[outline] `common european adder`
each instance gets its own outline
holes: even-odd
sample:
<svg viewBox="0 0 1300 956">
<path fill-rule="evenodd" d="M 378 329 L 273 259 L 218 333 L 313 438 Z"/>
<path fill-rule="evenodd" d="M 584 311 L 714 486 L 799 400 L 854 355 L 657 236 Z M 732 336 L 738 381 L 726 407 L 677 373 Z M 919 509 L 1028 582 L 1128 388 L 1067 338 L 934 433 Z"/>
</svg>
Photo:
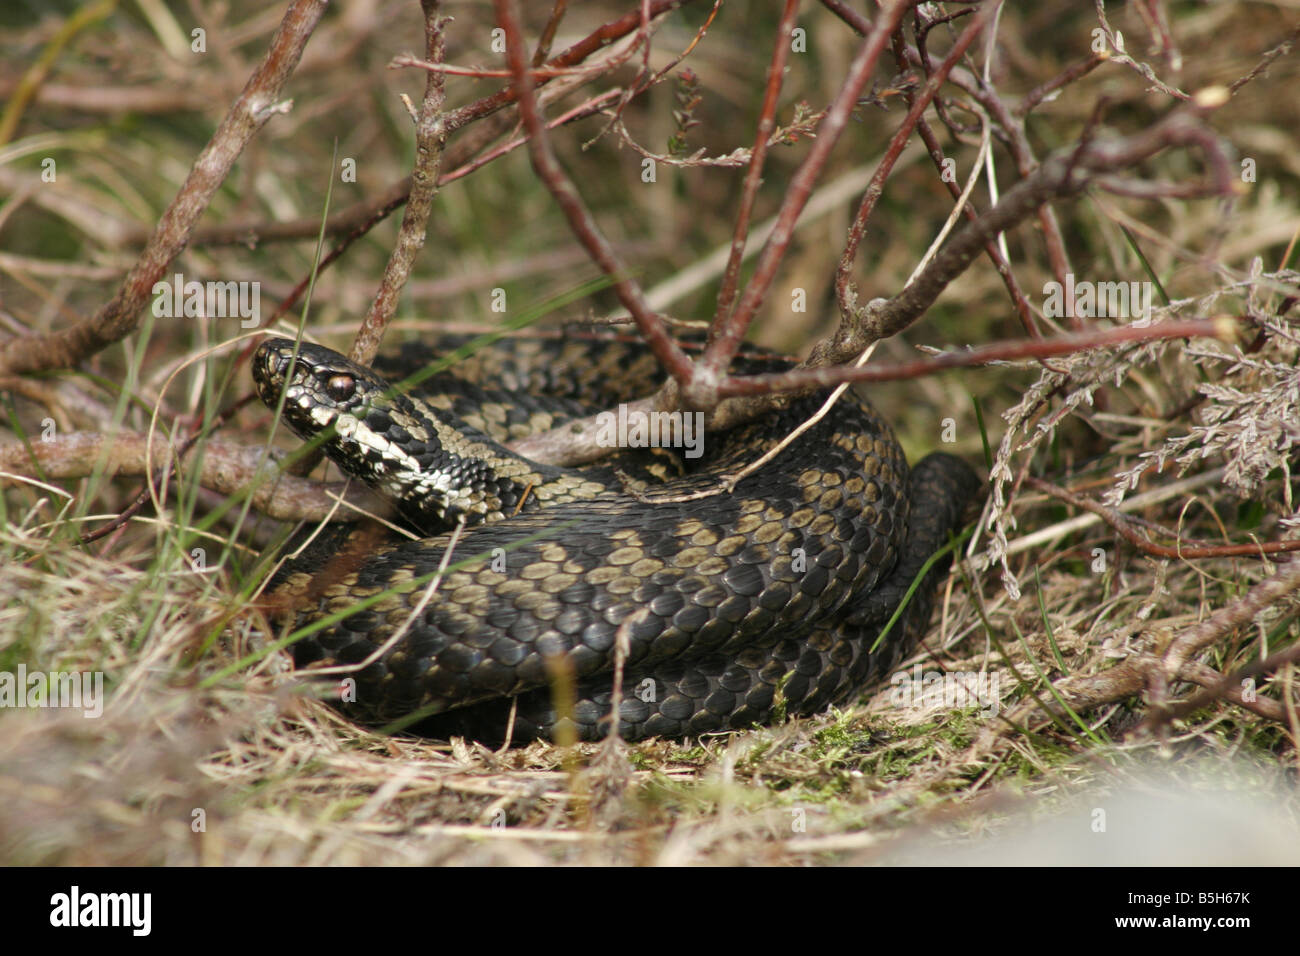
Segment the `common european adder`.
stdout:
<svg viewBox="0 0 1300 956">
<path fill-rule="evenodd" d="M 268 338 L 253 355 L 252 372 L 260 396 L 300 437 L 328 433 L 322 449 L 346 472 L 389 497 L 418 539 L 346 525 L 331 525 L 275 576 L 271 602 L 294 627 L 311 631 L 292 646 L 298 668 L 357 664 L 386 650 L 355 674 L 355 696 L 340 706 L 367 723 L 420 718 L 411 729 L 432 736 L 462 735 L 490 742 L 552 735 L 558 720 L 571 720 L 582 740 L 607 734 L 620 626 L 627 637 L 618 730 L 628 740 L 747 728 L 781 713 L 809 714 L 852 698 L 895 666 L 925 631 L 946 558 L 935 563 L 882 643 L 876 640 L 927 561 L 959 526 L 979 484 L 969 465 L 947 454 L 931 454 L 910 469 L 887 423 L 850 389 L 827 417 L 728 492 L 683 501 L 759 457 L 808 417 L 826 396 L 794 400 L 780 412 L 723 433 L 703 432 L 702 449 L 625 449 L 584 468 L 551 468 L 514 455 L 500 443 L 652 392 L 662 375 L 646 347 L 624 334 L 500 339 L 404 393 L 389 385 L 467 341 L 450 337 L 436 349 L 412 345 L 368 370 L 321 346 Z M 784 360 L 749 352 L 732 365 L 737 375 L 789 368 Z M 413 616 L 445 556 L 452 526 L 464 520 L 447 569 L 428 604 Z"/>
</svg>

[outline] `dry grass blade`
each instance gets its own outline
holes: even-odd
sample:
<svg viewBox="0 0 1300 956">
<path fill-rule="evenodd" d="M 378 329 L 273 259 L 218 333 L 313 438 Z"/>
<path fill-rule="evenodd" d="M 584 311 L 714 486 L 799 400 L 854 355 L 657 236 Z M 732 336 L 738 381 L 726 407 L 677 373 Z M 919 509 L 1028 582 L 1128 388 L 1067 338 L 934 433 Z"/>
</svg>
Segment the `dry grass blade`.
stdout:
<svg viewBox="0 0 1300 956">
<path fill-rule="evenodd" d="M 456 4 L 444 23 L 434 2 L 194 0 L 6 15 L 0 59 L 0 563 L 0 861 L 8 864 L 277 865 L 788 865 L 954 861 L 1186 862 L 1271 862 L 1297 845 L 1294 772 L 1300 727 L 1296 569 L 1300 330 L 1297 26 L 1285 10 L 1250 4 L 771 3 L 695 0 Z M 990 465 L 989 502 L 922 648 L 870 696 L 824 714 L 690 740 L 500 747 L 381 734 L 348 722 L 294 672 L 262 589 L 295 520 L 374 509 L 330 471 L 276 478 L 262 451 L 283 439 L 250 391 L 235 343 L 269 324 L 285 333 L 314 280 L 306 338 L 344 348 L 368 314 L 367 341 L 508 329 L 631 320 L 662 358 L 669 386 L 632 408 L 672 408 L 685 397 L 725 425 L 780 404 L 784 389 L 864 385 L 913 460 L 937 447 Z M 733 374 L 726 362 L 743 335 L 806 362 L 776 379 Z M 1071 842 L 1098 807 L 1118 822 L 1172 787 L 1150 832 Z M 569 426 L 513 445 L 552 462 L 599 456 L 593 431 Z M 168 315 L 189 281 L 256 287 L 259 305 L 241 315 L 200 296 Z M 691 362 L 680 330 L 716 313 L 708 361 Z M 423 60 L 462 64 L 417 70 L 406 52 L 424 36 Z M 1259 791 L 1266 806 L 1221 799 L 1223 791 Z M 332 243 L 314 269 L 317 235 Z"/>
</svg>

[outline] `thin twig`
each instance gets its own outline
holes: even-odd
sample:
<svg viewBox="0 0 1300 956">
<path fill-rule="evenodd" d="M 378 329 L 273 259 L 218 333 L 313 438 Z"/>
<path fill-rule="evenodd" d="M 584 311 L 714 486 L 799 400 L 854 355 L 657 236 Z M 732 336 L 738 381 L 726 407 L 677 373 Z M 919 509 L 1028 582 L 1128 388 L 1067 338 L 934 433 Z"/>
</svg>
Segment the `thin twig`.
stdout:
<svg viewBox="0 0 1300 956">
<path fill-rule="evenodd" d="M 1149 82 L 1154 89 L 1167 95 L 1185 101 L 1193 99 L 1190 95 L 1162 81 L 1155 73 L 1151 66 L 1143 62 L 1136 61 L 1123 50 L 1121 42 L 1112 28 L 1105 13 L 1104 0 L 1094 0 L 1099 22 L 1109 42 L 1111 49 L 1107 51 L 1108 59 L 1117 64 L 1130 67 Z"/>
<path fill-rule="evenodd" d="M 866 343 L 896 335 L 921 316 L 934 302 L 943 289 L 969 266 L 988 240 L 1011 228 L 1051 199 L 1076 195 L 1093 182 L 1097 175 L 1131 167 L 1174 145 L 1201 147 L 1211 171 L 1210 181 L 1220 195 L 1234 195 L 1235 186 L 1223 144 L 1202 119 L 1203 110 L 1195 106 L 1175 111 L 1143 131 L 1122 139 L 1098 140 L 1057 151 L 1003 195 L 1000 202 L 955 235 L 929 266 L 897 295 L 876 307 L 874 303 L 865 309 L 861 343 L 851 343 L 849 354 L 857 354 Z"/>
<path fill-rule="evenodd" d="M 1265 72 L 1272 63 L 1280 57 L 1290 53 L 1300 35 L 1300 25 L 1297 25 L 1280 43 L 1267 52 L 1250 72 L 1234 81 L 1228 88 L 1230 94 L 1234 95 L 1243 87 Z"/>
<path fill-rule="evenodd" d="M 1095 54 L 1087 59 L 1078 62 L 1068 67 L 1055 77 L 1029 91 L 1013 109 L 1012 114 L 1021 118 L 1025 117 L 1044 101 L 1061 89 L 1087 75 L 1103 63 L 1107 62 L 1108 58 L 1099 54 Z"/>
<path fill-rule="evenodd" d="M 871 28 L 871 24 L 864 16 L 838 0 L 821 0 L 823 6 L 832 12 L 846 23 L 861 36 L 865 37 Z"/>
<path fill-rule="evenodd" d="M 387 194 L 387 204 L 369 210 L 369 217 L 354 224 L 321 259 L 315 269 L 316 277 L 340 258 L 345 251 L 407 201 L 409 189 L 399 195 Z M 464 176 L 524 144 L 525 139 L 517 139 L 501 145 L 469 162 L 438 177 L 437 188 Z M 311 284 L 314 275 L 309 271 L 293 288 L 263 323 L 263 327 L 271 327 L 294 307 Z M 581 118 L 599 109 L 600 104 L 618 91 L 609 91 L 565 113 L 550 123 L 552 127 Z M 243 358 L 255 347 L 255 343 L 250 343 Z M 407 177 L 403 182 L 409 186 L 411 178 Z M 317 219 L 318 233 L 321 225 Z M 450 149 L 448 155 L 456 152 Z M 325 231 L 329 232 L 328 224 Z"/>
<path fill-rule="evenodd" d="M 723 0 L 714 0 L 713 7 L 686 47 L 676 55 L 662 68 L 654 74 L 650 73 L 649 59 L 650 47 L 647 41 L 644 47 L 642 72 L 639 77 L 623 94 L 618 105 L 612 110 L 610 122 L 594 137 L 582 146 L 586 150 L 610 130 L 617 128 L 622 129 L 622 114 L 633 98 L 658 83 L 688 55 L 703 38 L 712 24 Z M 646 26 L 639 34 L 648 33 L 650 18 L 648 11 L 648 4 L 643 0 L 643 21 Z M 622 138 L 633 145 L 631 138 L 623 129 Z"/>
<path fill-rule="evenodd" d="M 440 176 L 438 183 L 440 187 L 470 174 L 478 169 L 526 144 L 527 137 L 515 137 L 482 153 L 471 161 L 459 166 Z M 615 87 L 591 98 L 547 122 L 547 129 L 555 129 L 565 124 L 597 114 L 605 107 L 610 99 L 620 96 L 622 92 L 620 88 Z"/>
<path fill-rule="evenodd" d="M 1257 715 L 1278 722 L 1286 722 L 1286 710 L 1279 701 L 1256 695 L 1249 697 L 1242 683 L 1253 677 L 1273 670 L 1300 657 L 1300 645 L 1296 645 L 1254 663 L 1230 675 L 1223 675 L 1207 665 L 1191 662 L 1184 664 L 1180 676 L 1206 689 L 1167 707 L 1152 710 L 1148 717 L 1149 722 L 1178 719 L 1218 699 L 1224 699 Z"/>
<path fill-rule="evenodd" d="M 443 120 L 448 134 L 474 124 L 472 142 L 459 138 L 449 147 L 447 165 L 456 167 L 470 161 L 476 151 L 488 141 L 509 130 L 513 122 L 507 117 L 493 115 L 514 101 L 513 89 L 507 88 L 449 112 Z M 303 217 L 283 222 L 251 222 L 220 224 L 195 230 L 191 237 L 191 245 L 254 245 L 265 242 L 315 239 L 321 230 L 320 217 Z M 380 196 L 355 203 L 330 217 L 325 224 L 325 232 L 330 235 L 353 232 L 362 224 L 372 221 L 381 210 L 391 211 L 405 203 L 411 184 L 407 177 L 386 188 Z M 640 20 L 639 13 L 632 13 L 603 25 L 548 61 L 548 65 L 558 67 L 573 65 L 602 50 L 638 28 Z M 694 0 L 653 0 L 650 16 L 656 17 Z M 117 241 L 138 243 L 149 237 L 147 231 L 131 228 Z M 441 179 L 440 186 L 449 180 Z"/>
<path fill-rule="evenodd" d="M 1125 499 L 1117 508 L 1123 513 L 1140 511 L 1150 506 L 1222 481 L 1224 468 L 1217 468 L 1200 474 L 1158 485 L 1149 490 Z M 1102 519 L 1090 513 L 1085 513 L 1020 536 L 1010 541 L 1004 552 L 1008 557 L 1029 551 L 1033 551 L 1069 535 L 1076 534 L 1100 524 Z M 988 567 L 988 558 L 985 553 L 974 557 L 971 562 L 975 570 L 982 570 Z M 1017 487 L 1024 481 L 1022 476 L 1016 483 Z"/>
<path fill-rule="evenodd" d="M 1025 330 L 1032 338 L 1043 338 L 1035 319 L 1032 307 L 1021 289 L 1008 261 L 1003 257 L 995 241 L 990 240 L 985 243 L 985 252 L 1005 286 Z M 973 202 L 961 200 L 962 190 L 957 183 L 944 175 L 944 156 L 938 140 L 929 124 L 924 117 L 919 117 L 917 125 L 917 130 L 940 174 L 940 178 L 953 197 L 961 203 L 961 213 L 969 222 L 978 219 L 978 211 Z M 984 122 L 982 148 L 986 148 L 987 138 L 990 134 L 988 123 Z"/>
<path fill-rule="evenodd" d="M 547 67 L 561 67 L 572 66 L 634 31 L 640 29 L 642 12 L 638 9 L 603 25 L 547 62 Z M 450 112 L 446 116 L 447 130 L 451 132 L 492 113 L 516 101 L 518 88 L 513 82 L 498 92 Z M 654 0 L 649 6 L 649 15 L 652 20 L 693 0 Z"/>
<path fill-rule="evenodd" d="M 1261 558 L 1267 555 L 1300 550 L 1300 540 L 1263 542 L 1244 544 L 1216 545 L 1201 543 L 1184 543 L 1176 532 L 1160 529 L 1162 533 L 1178 541 L 1177 545 L 1169 546 L 1157 544 L 1135 529 L 1127 518 L 1117 510 L 1081 496 L 1055 484 L 1033 476 L 1026 476 L 1025 483 L 1029 486 L 1098 516 L 1126 540 L 1145 553 L 1156 557 L 1175 559 L 1192 559 L 1234 557 L 1252 557 Z"/>
<path fill-rule="evenodd" d="M 1024 115 L 1008 107 L 995 87 L 980 76 L 956 67 L 949 76 L 954 85 L 963 90 L 988 112 L 995 122 L 994 130 L 1006 144 L 1021 176 L 1027 176 L 1039 165 L 1025 130 Z M 1037 212 L 1050 265 L 1056 281 L 1064 284 L 1068 273 L 1072 272 L 1061 229 L 1051 205 L 1045 202 Z M 1090 71 L 1077 64 L 1044 86 L 1058 89 Z M 929 68 L 917 50 L 910 48 L 906 50 L 909 61 Z M 989 181 L 992 199 L 997 202 L 996 181 Z M 1048 89 L 1041 88 L 1029 94 L 1047 95 Z M 1106 62 L 1104 56 L 1097 62 Z"/>
<path fill-rule="evenodd" d="M 549 54 L 558 27 L 566 12 L 567 6 L 567 0 L 555 0 L 551 13 L 539 39 L 538 44 L 531 61 L 532 66 L 536 67 L 544 64 Z"/>
<path fill-rule="evenodd" d="M 1231 604 L 1183 631 L 1160 657 L 1149 654 L 1136 654 L 1115 666 L 1096 674 L 1064 677 L 1053 683 L 1053 701 L 1025 701 L 1006 716 L 1000 727 L 986 729 L 968 751 L 965 759 L 977 759 L 991 752 L 1007 730 L 1015 729 L 1044 706 L 1054 718 L 1065 715 L 1062 699 L 1077 712 L 1125 699 L 1155 687 L 1165 687 L 1177 680 L 1200 682 L 1214 675 L 1211 669 L 1190 659 L 1226 634 L 1245 625 L 1300 587 L 1300 561 L 1292 560 Z M 1300 647 L 1294 646 L 1250 665 L 1186 700 L 1170 704 L 1153 699 L 1154 707 L 1137 731 L 1144 732 L 1157 727 L 1221 697 L 1271 719 L 1279 719 L 1272 707 L 1248 707 L 1251 702 L 1243 700 L 1239 691 L 1242 680 L 1272 671 L 1300 657 Z"/>
</svg>

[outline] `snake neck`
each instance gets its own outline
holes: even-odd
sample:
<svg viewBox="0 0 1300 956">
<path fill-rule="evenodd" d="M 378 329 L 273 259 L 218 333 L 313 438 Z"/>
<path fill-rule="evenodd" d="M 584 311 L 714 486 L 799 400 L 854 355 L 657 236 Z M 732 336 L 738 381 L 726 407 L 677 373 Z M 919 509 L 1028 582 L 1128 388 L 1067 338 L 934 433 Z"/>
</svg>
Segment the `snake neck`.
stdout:
<svg viewBox="0 0 1300 956">
<path fill-rule="evenodd" d="M 463 520 L 469 526 L 536 509 L 565 477 L 562 471 L 521 458 L 484 436 L 475 435 L 461 423 L 453 426 L 426 405 L 403 398 L 387 409 L 367 409 L 363 415 L 341 417 L 335 427 L 340 440 L 328 444 L 330 457 L 348 474 L 370 485 L 395 504 L 403 516 L 426 533 L 436 533 Z"/>
</svg>

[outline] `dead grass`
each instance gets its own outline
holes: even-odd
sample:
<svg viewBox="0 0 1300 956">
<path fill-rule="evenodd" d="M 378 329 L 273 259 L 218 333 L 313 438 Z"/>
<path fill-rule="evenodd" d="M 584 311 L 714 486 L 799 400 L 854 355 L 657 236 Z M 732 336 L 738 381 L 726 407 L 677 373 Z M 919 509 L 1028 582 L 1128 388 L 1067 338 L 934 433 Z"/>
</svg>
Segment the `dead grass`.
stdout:
<svg viewBox="0 0 1300 956">
<path fill-rule="evenodd" d="M 107 704 L 97 720 L 69 710 L 0 708 L 0 862 L 27 864 L 797 864 L 934 860 L 1016 832 L 1021 817 L 1053 810 L 1084 826 L 1097 806 L 1112 810 L 1111 861 L 1122 857 L 1126 793 L 1158 793 L 1150 768 L 1210 809 L 1220 791 L 1270 793 L 1276 815 L 1258 819 L 1274 849 L 1292 845 L 1296 813 L 1296 666 L 1258 681 L 1258 694 L 1290 704 L 1281 724 L 1218 701 L 1178 719 L 1155 737 L 1133 733 L 1150 708 L 1132 693 L 1055 722 L 1035 704 L 1059 678 L 1099 676 L 1236 600 L 1271 567 L 1254 559 L 1158 560 L 1140 556 L 1101 523 L 1015 549 L 1018 540 L 1076 517 L 1074 509 L 1024 490 L 1008 508 L 1006 569 L 1024 593 L 1014 601 L 980 546 L 947 593 L 918 671 L 985 674 L 997 702 L 900 702 L 893 685 L 849 710 L 708 740 L 565 749 L 542 743 L 507 751 L 379 736 L 349 724 L 301 690 L 249 595 L 265 571 L 255 560 L 280 530 L 264 518 L 203 525 L 219 501 L 182 480 L 166 505 L 89 548 L 75 539 L 128 504 L 139 480 L 102 476 L 57 482 L 63 493 L 12 483 L 0 499 L 0 671 L 104 673 Z M 1277 368 L 1215 362 L 1175 344 L 1086 359 L 1059 385 L 1034 365 L 982 370 L 872 392 L 914 458 L 939 445 L 939 420 L 955 419 L 958 454 L 981 457 L 978 403 L 994 450 L 1007 429 L 1000 415 L 1038 388 L 1047 404 L 1004 457 L 1011 473 L 1026 465 L 1097 500 L 1147 453 L 1185 436 L 1190 478 L 1240 463 L 1240 447 L 1221 440 L 1260 418 L 1260 407 L 1222 391 L 1169 421 L 1206 381 L 1246 396 L 1294 387 L 1294 326 L 1274 317 L 1275 331 L 1252 358 Z M 216 111 L 103 114 L 37 102 L 0 161 L 0 249 L 8 254 L 3 318 L 9 330 L 36 328 L 92 312 L 132 254 L 124 232 L 152 221 L 181 180 Z M 1279 265 L 1297 226 L 1295 56 L 1246 89 L 1220 126 L 1259 167 L 1259 182 L 1234 205 L 1085 198 L 1059 209 L 1076 262 L 1092 276 L 1146 278 L 1118 227 L 1125 223 L 1185 314 L 1274 314 L 1281 297 L 1259 275 L 1295 287 Z M 411 130 L 394 90 L 416 91 L 418 79 L 382 68 L 419 33 L 417 3 L 341 4 L 295 87 L 296 108 L 255 141 L 207 222 L 319 215 L 334 135 L 341 155 L 359 157 L 359 182 L 334 197 L 342 205 L 379 191 L 406 170 Z M 574 255 L 553 207 L 519 154 L 441 192 L 416 288 L 403 304 L 402 334 L 490 318 L 490 289 L 505 287 L 513 311 L 580 284 L 593 271 Z M 44 395 L 6 392 L 7 440 L 38 439 L 46 416 L 61 430 L 148 429 L 155 409 L 164 436 L 192 414 L 213 413 L 249 386 L 224 353 L 175 372 L 182 359 L 238 333 L 232 326 L 159 322 L 78 372 L 43 380 Z M 658 190 L 634 189 L 636 163 L 607 139 L 581 153 L 596 126 L 557 139 L 565 162 L 616 241 L 633 250 L 648 285 L 675 276 L 728 240 L 739 173 L 668 171 Z M 124 62 L 116 82 L 183 87 L 215 105 L 232 98 L 273 23 L 253 2 L 208 6 L 213 55 L 194 62 L 131 53 L 156 46 L 158 25 L 125 16 L 71 44 L 55 80 L 88 86 Z M 1274 540 L 1294 535 L 1288 427 L 1258 436 L 1248 486 L 1216 479 L 1137 513 L 1199 541 Z M 747 141 L 763 69 L 740 25 L 775 16 L 729 5 L 693 62 L 706 96 L 691 143 L 723 153 Z M 844 206 L 803 228 L 757 337 L 797 351 L 827 331 L 829 282 L 847 221 Z M 1189 90 L 1244 74 L 1290 24 L 1266 6 L 1220 3 L 1176 16 Z M 901 165 L 863 250 L 870 295 L 897 291 L 948 208 L 930 169 Z M 1011 88 L 1028 89 L 1084 53 L 1091 11 L 1065 12 L 1005 12 L 1002 28 Z M 911 343 L 979 343 L 1017 334 L 1003 290 L 986 263 L 976 264 L 907 337 Z M 311 318 L 314 333 L 343 342 L 368 303 L 396 226 L 387 222 L 318 282 Z M 178 265 L 188 275 L 262 279 L 265 296 L 281 295 L 311 267 L 311 242 L 191 248 Z M 1045 109 L 1030 131 L 1049 147 L 1075 135 L 1102 93 L 1122 103 L 1115 124 L 1143 122 L 1141 77 L 1102 68 Z M 1224 636 L 1200 659 L 1223 675 L 1297 640 L 1297 603 L 1288 600 Z M 867 109 L 827 182 L 876 155 L 895 116 Z M 1012 236 L 1012 264 L 1031 293 L 1051 277 L 1031 228 Z M 672 132 L 668 86 L 633 108 L 630 126 L 658 144 Z M 821 65 L 844 62 L 854 38 L 819 11 L 808 22 Z M 6 62 L 28 62 L 57 23 L 9 25 L 0 36 Z M 840 75 L 795 58 L 789 96 L 823 103 Z M 485 8 L 457 4 L 461 62 L 475 61 Z M 769 213 L 799 152 L 776 151 L 757 215 Z M 222 431 L 226 438 L 265 443 L 269 416 L 249 409 Z M 59 197 L 22 184 L 46 152 L 59 159 Z M 708 314 L 717 280 L 667 305 L 684 318 Z M 700 12 L 664 27 L 660 50 L 683 49 Z M 810 312 L 790 313 L 788 288 L 807 288 Z M 1172 482 L 1169 472 L 1143 474 L 1136 495 Z M 572 35 L 604 18 L 594 10 L 573 14 Z M 914 355 L 902 342 L 888 342 L 879 361 Z M 1172 860 L 1183 829 L 1150 852 Z M 1136 46 L 1142 25 L 1113 14 Z M 1217 437 L 1193 431 L 1221 411 Z M 99 280 L 72 267 L 113 265 Z M 602 314 L 614 301 L 600 292 L 590 310 Z M 1213 819 L 1188 812 L 1187 829 Z M 68 267 L 45 276 L 32 263 Z M 1058 859 L 1094 859 L 1067 848 Z"/>
</svg>

